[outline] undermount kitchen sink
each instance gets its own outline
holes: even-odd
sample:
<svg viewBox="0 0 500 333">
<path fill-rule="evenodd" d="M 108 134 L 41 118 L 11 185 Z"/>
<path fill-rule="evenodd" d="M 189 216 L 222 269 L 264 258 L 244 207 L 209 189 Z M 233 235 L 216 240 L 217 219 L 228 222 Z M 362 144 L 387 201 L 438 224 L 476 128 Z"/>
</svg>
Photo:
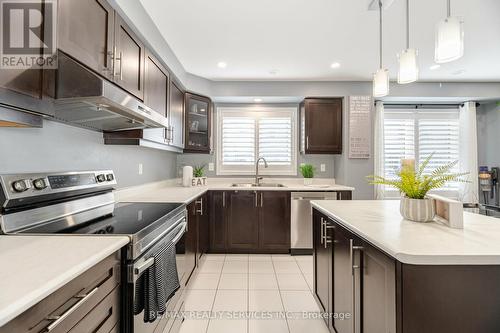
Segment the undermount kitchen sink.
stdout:
<svg viewBox="0 0 500 333">
<path fill-rule="evenodd" d="M 277 183 L 261 183 L 257 184 L 253 183 L 234 183 L 230 185 L 232 186 L 230 187 L 286 187 L 285 185 Z"/>
</svg>

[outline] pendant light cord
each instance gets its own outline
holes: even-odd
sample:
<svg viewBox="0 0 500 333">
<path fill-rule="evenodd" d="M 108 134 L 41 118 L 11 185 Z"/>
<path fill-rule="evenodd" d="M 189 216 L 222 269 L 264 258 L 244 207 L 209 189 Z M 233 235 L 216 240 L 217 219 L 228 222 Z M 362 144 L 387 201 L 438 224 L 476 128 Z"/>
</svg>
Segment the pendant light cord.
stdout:
<svg viewBox="0 0 500 333">
<path fill-rule="evenodd" d="M 382 2 L 383 1 L 379 0 L 379 29 L 380 43 L 379 48 L 380 64 L 380 68 L 381 70 L 383 66 L 382 57 L 383 57 L 382 50 L 383 39 L 382 36 Z"/>
<path fill-rule="evenodd" d="M 406 49 L 409 49 L 410 47 L 410 41 L 409 43 L 410 37 L 410 29 L 409 24 L 410 26 L 409 19 L 409 8 L 410 6 L 409 1 L 411 0 L 407 0 L 406 3 Z"/>
</svg>

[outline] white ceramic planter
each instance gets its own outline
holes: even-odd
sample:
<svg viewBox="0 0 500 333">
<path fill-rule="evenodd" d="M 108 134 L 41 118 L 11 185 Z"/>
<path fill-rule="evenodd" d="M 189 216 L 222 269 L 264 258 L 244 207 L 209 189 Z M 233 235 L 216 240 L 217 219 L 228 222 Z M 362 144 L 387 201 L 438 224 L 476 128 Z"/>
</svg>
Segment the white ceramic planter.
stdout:
<svg viewBox="0 0 500 333">
<path fill-rule="evenodd" d="M 304 185 L 312 185 L 313 183 L 313 178 L 304 178 Z"/>
<path fill-rule="evenodd" d="M 406 219 L 417 222 L 432 222 L 436 214 L 435 204 L 434 200 L 430 198 L 420 199 L 413 199 L 403 196 L 401 199 L 400 208 L 400 212 L 402 216 Z"/>
</svg>

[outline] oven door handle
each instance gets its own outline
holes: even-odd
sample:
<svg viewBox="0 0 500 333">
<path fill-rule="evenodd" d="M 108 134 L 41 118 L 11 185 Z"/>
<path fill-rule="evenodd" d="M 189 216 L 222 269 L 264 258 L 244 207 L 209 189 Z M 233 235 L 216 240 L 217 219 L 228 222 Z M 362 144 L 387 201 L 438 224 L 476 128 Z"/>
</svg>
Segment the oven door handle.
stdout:
<svg viewBox="0 0 500 333">
<path fill-rule="evenodd" d="M 151 257 L 145 261 L 140 265 L 136 267 L 135 266 L 133 270 L 134 276 L 134 280 L 135 280 L 146 270 L 154 264 L 154 257 Z"/>
<path fill-rule="evenodd" d="M 187 222 L 183 222 L 182 225 L 181 229 L 178 233 L 172 240 L 172 241 L 175 245 L 182 237 L 187 230 Z"/>
<path fill-rule="evenodd" d="M 154 264 L 155 260 L 154 261 L 154 257 L 150 257 L 143 262 L 139 265 L 133 265 L 132 268 L 132 280 L 131 282 L 135 283 L 144 272 L 145 271 Z M 179 241 L 186 231 L 187 227 L 187 222 L 182 222 L 180 230 L 172 240 L 172 243 L 176 244 Z"/>
</svg>

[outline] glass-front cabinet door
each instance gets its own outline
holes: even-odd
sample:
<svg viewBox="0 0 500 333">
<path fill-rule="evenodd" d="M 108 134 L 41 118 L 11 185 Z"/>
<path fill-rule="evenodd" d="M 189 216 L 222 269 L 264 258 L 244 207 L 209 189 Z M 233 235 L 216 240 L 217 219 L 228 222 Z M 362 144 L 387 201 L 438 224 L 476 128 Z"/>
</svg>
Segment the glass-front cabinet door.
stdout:
<svg viewBox="0 0 500 333">
<path fill-rule="evenodd" d="M 185 147 L 185 152 L 210 153 L 211 149 L 211 100 L 207 97 L 186 93 L 185 104 L 186 132 Z"/>
</svg>

